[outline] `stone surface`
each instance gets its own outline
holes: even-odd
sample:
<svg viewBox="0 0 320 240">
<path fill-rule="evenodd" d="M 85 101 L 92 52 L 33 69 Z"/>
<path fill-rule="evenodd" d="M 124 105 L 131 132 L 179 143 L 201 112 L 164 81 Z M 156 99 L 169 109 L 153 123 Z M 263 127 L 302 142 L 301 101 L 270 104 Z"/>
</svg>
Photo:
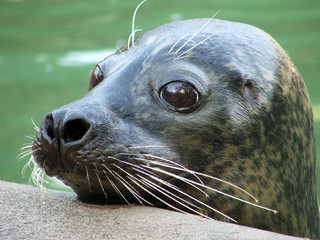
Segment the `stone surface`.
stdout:
<svg viewBox="0 0 320 240">
<path fill-rule="evenodd" d="M 205 219 L 199 216 L 189 215 L 167 210 L 157 208 L 140 206 L 117 206 L 91 205 L 79 202 L 74 193 L 62 192 L 50 190 L 43 190 L 30 186 L 0 181 L 0 239 L 42 239 L 79 239 L 83 240 L 88 239 L 276 239 L 299 239 L 270 232 L 219 221 Z"/>
</svg>

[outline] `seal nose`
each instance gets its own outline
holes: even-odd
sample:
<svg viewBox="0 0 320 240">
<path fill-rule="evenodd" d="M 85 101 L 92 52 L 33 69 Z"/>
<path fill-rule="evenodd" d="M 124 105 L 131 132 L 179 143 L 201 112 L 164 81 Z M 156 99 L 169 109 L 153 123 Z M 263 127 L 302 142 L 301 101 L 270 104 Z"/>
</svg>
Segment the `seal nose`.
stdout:
<svg viewBox="0 0 320 240">
<path fill-rule="evenodd" d="M 73 119 L 69 120 L 65 123 L 64 130 L 62 136 L 63 136 L 63 140 L 67 143 L 74 142 L 79 140 L 82 139 L 89 129 L 90 128 L 90 124 L 86 121 L 84 119 L 78 118 L 77 119 Z"/>
<path fill-rule="evenodd" d="M 90 124 L 84 117 L 76 116 L 72 116 L 66 117 L 64 112 L 58 112 L 54 113 L 48 113 L 44 118 L 42 122 L 42 130 L 44 137 L 52 143 L 55 139 L 59 143 L 70 143 L 78 141 L 82 139 L 86 134 L 90 128 Z"/>
</svg>

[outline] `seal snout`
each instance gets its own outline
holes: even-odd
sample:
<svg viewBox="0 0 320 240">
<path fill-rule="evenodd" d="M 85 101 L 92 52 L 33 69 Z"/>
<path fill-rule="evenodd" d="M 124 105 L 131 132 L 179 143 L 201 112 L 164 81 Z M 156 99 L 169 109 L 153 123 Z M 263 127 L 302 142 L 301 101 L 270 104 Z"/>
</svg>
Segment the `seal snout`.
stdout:
<svg viewBox="0 0 320 240">
<path fill-rule="evenodd" d="M 78 155 L 77 151 L 83 147 L 86 143 L 90 142 L 91 137 L 95 136 L 92 125 L 94 124 L 87 118 L 85 114 L 73 109 L 59 109 L 47 114 L 43 119 L 40 131 L 33 144 L 33 153 L 35 160 L 45 171 L 48 176 L 55 176 L 62 171 L 71 171 L 74 169 L 75 161 Z"/>
</svg>

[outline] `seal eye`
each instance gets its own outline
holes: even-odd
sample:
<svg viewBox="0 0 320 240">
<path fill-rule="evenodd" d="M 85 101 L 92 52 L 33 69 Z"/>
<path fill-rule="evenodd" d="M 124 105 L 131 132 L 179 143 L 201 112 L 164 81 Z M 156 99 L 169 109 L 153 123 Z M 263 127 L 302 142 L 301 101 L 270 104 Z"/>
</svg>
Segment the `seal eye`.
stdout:
<svg viewBox="0 0 320 240">
<path fill-rule="evenodd" d="M 173 107 L 173 110 L 179 112 L 183 111 L 188 110 L 192 107 L 198 102 L 199 98 L 199 94 L 195 87 L 189 83 L 177 81 L 173 81 L 175 82 L 170 82 L 163 86 L 160 90 L 160 97 L 167 103 Z"/>
<path fill-rule="evenodd" d="M 90 77 L 90 81 L 89 90 L 90 90 L 100 83 L 104 78 L 104 75 L 100 67 L 99 66 L 98 64 L 92 72 Z"/>
</svg>

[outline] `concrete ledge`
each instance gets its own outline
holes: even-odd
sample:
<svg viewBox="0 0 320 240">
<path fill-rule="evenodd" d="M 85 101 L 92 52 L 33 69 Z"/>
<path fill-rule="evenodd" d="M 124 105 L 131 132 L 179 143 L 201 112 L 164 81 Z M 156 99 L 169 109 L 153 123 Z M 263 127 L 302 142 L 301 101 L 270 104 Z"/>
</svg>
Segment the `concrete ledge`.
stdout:
<svg viewBox="0 0 320 240">
<path fill-rule="evenodd" d="M 35 187 L 0 181 L 0 239 L 79 239 L 83 240 L 88 239 L 277 239 L 287 240 L 296 238 L 229 223 L 206 219 L 196 216 L 183 214 L 172 211 L 149 207 L 137 206 L 110 206 L 90 205 L 82 203 L 78 201 L 75 194 L 50 190 L 41 190 Z"/>
</svg>

